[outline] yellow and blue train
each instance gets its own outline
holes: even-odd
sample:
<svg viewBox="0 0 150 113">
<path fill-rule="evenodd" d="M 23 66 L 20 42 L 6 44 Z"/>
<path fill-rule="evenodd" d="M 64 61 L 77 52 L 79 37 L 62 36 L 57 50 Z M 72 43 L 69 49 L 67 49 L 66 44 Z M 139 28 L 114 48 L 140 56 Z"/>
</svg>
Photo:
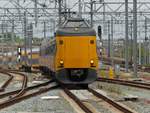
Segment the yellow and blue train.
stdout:
<svg viewBox="0 0 150 113">
<path fill-rule="evenodd" d="M 45 39 L 42 43 L 40 49 L 40 55 L 39 59 L 40 69 L 44 72 L 50 72 L 55 78 L 58 82 L 65 84 L 74 84 L 78 85 L 83 84 L 87 84 L 91 83 L 97 79 L 98 58 L 96 50 L 96 34 L 95 30 L 89 27 L 85 20 L 81 19 L 68 19 L 62 26 L 57 29 L 55 36 L 53 39 Z"/>
<path fill-rule="evenodd" d="M 32 51 L 32 55 L 31 53 L 28 49 L 26 55 L 25 52 L 22 48 L 20 52 L 20 57 L 18 61 L 18 68 L 21 69 L 25 70 L 26 71 L 31 71 L 33 69 L 39 69 L 39 50 L 37 49 L 33 49 Z"/>
</svg>

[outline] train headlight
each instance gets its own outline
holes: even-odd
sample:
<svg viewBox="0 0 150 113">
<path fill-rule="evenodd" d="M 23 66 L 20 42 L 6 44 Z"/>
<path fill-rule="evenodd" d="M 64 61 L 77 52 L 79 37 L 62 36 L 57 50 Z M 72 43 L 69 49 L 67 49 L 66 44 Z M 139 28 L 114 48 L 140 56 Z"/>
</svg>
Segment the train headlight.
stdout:
<svg viewBox="0 0 150 113">
<path fill-rule="evenodd" d="M 80 29 L 76 28 L 75 27 L 75 31 L 78 31 Z"/>
<path fill-rule="evenodd" d="M 60 60 L 60 64 L 63 65 L 64 63 L 64 61 L 62 60 Z"/>
<path fill-rule="evenodd" d="M 94 61 L 92 60 L 89 62 L 92 64 L 94 64 Z"/>
</svg>

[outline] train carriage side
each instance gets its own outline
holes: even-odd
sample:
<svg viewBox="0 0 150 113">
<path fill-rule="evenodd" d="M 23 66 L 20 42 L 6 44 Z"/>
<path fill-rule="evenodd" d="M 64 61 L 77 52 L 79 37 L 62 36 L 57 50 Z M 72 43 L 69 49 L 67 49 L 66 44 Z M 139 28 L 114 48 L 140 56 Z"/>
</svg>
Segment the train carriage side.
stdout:
<svg viewBox="0 0 150 113">
<path fill-rule="evenodd" d="M 49 40 L 47 39 L 43 41 L 40 48 L 40 59 L 39 57 L 40 70 L 45 73 L 51 73 L 51 75 L 55 73 L 55 65 L 54 67 L 55 63 L 55 57 L 56 47 L 56 43 L 55 39 Z"/>
</svg>

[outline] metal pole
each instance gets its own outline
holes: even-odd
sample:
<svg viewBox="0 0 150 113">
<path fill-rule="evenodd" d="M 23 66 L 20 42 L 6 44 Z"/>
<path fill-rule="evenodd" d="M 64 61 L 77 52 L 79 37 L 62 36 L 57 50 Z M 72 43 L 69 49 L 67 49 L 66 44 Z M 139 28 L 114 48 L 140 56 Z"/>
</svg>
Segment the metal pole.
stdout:
<svg viewBox="0 0 150 113">
<path fill-rule="evenodd" d="M 56 24 L 54 20 L 53 21 L 53 32 L 55 32 L 55 28 Z"/>
<path fill-rule="evenodd" d="M 141 65 L 141 39 L 139 42 L 139 65 Z M 140 37 L 140 33 L 139 31 L 139 35 Z"/>
<path fill-rule="evenodd" d="M 125 67 L 127 73 L 128 71 L 128 0 L 125 0 Z"/>
<path fill-rule="evenodd" d="M 81 0 L 79 0 L 79 15 L 78 13 L 79 18 L 82 18 L 82 7 Z"/>
<path fill-rule="evenodd" d="M 105 2 L 103 0 L 103 33 L 106 34 L 106 30 L 105 17 Z"/>
<path fill-rule="evenodd" d="M 24 45 L 25 59 L 25 66 L 27 63 L 27 23 L 26 12 L 24 12 Z"/>
<path fill-rule="evenodd" d="M 133 60 L 134 66 L 133 64 L 134 68 L 133 66 L 134 70 L 134 76 L 138 77 L 137 76 L 137 0 L 133 0 Z"/>
<path fill-rule="evenodd" d="M 143 64 L 147 64 L 147 37 L 148 39 L 147 34 L 147 18 L 145 16 L 145 40 L 144 44 L 145 42 L 144 47 L 144 61 L 145 63 Z"/>
<path fill-rule="evenodd" d="M 93 0 L 91 0 L 91 27 L 93 27 Z"/>
<path fill-rule="evenodd" d="M 65 16 L 65 20 L 67 20 L 67 2 L 68 1 L 64 0 L 64 9 L 66 13 Z"/>
<path fill-rule="evenodd" d="M 14 33 L 14 20 L 12 20 L 12 29 L 11 33 L 12 31 L 11 35 L 12 45 L 13 46 L 14 43 L 14 46 L 15 46 Z M 13 60 L 14 52 L 14 48 L 15 47 L 12 47 L 12 58 Z"/>
<path fill-rule="evenodd" d="M 59 14 L 59 27 L 61 23 L 61 1 L 63 0 L 58 0 L 58 4 L 59 6 L 58 10 Z"/>
<path fill-rule="evenodd" d="M 110 57 L 110 21 L 108 19 L 108 57 Z"/>
<path fill-rule="evenodd" d="M 133 24 L 132 26 L 133 21 L 131 19 L 130 30 L 130 38 L 131 36 L 130 43 L 131 52 L 130 59 L 131 63 L 133 60 L 132 56 L 133 58 L 133 28 L 132 30 Z"/>
<path fill-rule="evenodd" d="M 44 20 L 44 39 L 46 39 L 46 22 Z"/>
<path fill-rule="evenodd" d="M 29 29 L 30 27 L 30 35 L 29 35 L 31 39 L 30 41 L 32 41 L 28 44 L 30 44 L 31 58 L 30 61 L 31 61 L 30 65 L 32 68 L 32 45 L 33 33 L 33 26 L 31 22 Z"/>
<path fill-rule="evenodd" d="M 72 17 L 71 16 L 70 9 L 68 9 L 68 18 Z"/>
<path fill-rule="evenodd" d="M 113 17 L 111 15 L 111 48 L 110 46 L 111 52 L 112 62 L 112 66 L 114 66 L 114 62 L 113 57 L 114 57 L 114 53 L 113 40 Z"/>
<path fill-rule="evenodd" d="M 2 29 L 2 43 L 4 44 L 4 24 L 3 20 L 1 25 Z M 4 47 L 3 45 L 2 50 L 2 55 L 3 59 L 4 59 Z M 3 61 L 2 64 L 4 64 L 4 60 Z"/>
<path fill-rule="evenodd" d="M 37 5 L 38 0 L 35 0 L 35 5 L 34 3 L 35 11 L 34 9 L 35 15 L 35 26 L 37 27 L 38 15 L 37 16 L 38 12 Z"/>
<path fill-rule="evenodd" d="M 19 16 L 19 20 L 21 20 L 21 12 L 19 8 L 20 4 L 20 0 L 17 0 L 17 5 L 18 3 L 17 8 Z"/>
<path fill-rule="evenodd" d="M 148 62 L 150 65 L 150 39 L 148 39 L 148 56 L 149 62 Z"/>
<path fill-rule="evenodd" d="M 15 25 L 14 24 L 14 20 L 12 20 L 12 42 L 14 43 L 15 42 L 14 37 L 14 29 Z"/>
<path fill-rule="evenodd" d="M 8 43 L 10 42 L 6 42 L 8 41 L 8 25 L 6 21 L 5 22 L 5 38 L 6 40 L 5 39 L 6 43 Z"/>
</svg>

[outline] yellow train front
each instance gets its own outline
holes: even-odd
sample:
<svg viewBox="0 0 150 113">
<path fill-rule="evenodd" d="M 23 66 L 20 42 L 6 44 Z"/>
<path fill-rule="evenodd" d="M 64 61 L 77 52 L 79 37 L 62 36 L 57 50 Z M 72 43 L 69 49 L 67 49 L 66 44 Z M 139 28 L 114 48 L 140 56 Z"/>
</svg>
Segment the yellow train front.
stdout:
<svg viewBox="0 0 150 113">
<path fill-rule="evenodd" d="M 96 51 L 96 31 L 89 27 L 88 26 L 84 20 L 80 19 L 71 19 L 73 20 L 68 20 L 65 24 L 56 31 L 56 35 L 54 39 L 50 41 L 47 40 L 43 42 L 42 46 L 41 47 L 41 53 L 40 62 L 42 70 L 47 71 L 49 71 L 54 74 L 54 76 L 58 82 L 60 82 L 64 84 L 87 84 L 91 83 L 96 80 L 97 76 L 98 59 Z M 48 52 L 43 52 L 46 50 Z"/>
</svg>

